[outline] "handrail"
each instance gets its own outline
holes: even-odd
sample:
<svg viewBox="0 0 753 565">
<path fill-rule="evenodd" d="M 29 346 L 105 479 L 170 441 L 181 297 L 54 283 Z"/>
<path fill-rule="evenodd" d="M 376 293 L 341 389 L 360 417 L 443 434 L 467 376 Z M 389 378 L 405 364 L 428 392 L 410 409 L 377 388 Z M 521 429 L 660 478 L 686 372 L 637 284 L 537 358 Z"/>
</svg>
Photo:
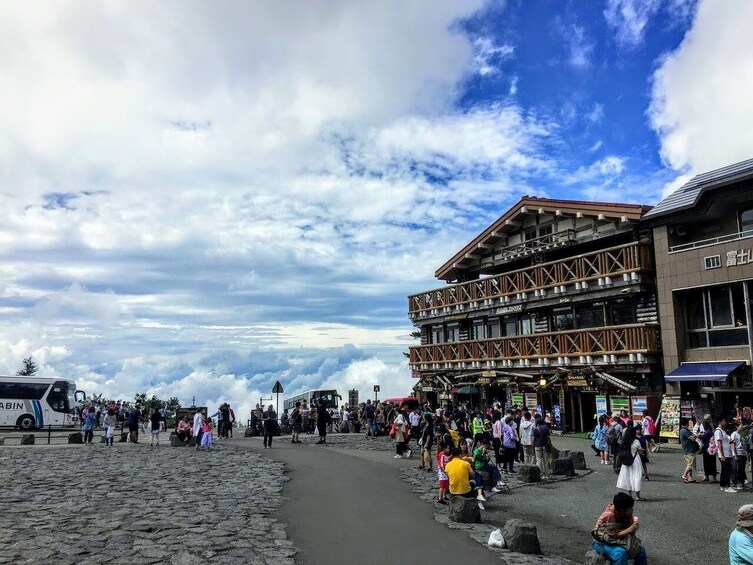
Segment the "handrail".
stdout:
<svg viewBox="0 0 753 565">
<path fill-rule="evenodd" d="M 471 303 L 480 300 L 510 296 L 518 293 L 551 288 L 565 284 L 594 280 L 600 277 L 618 275 L 652 269 L 651 244 L 644 242 L 631 242 L 626 244 L 565 258 L 483 278 L 416 293 L 408 297 L 408 310 L 409 314 L 445 307 Z M 615 259 L 620 253 L 624 253 L 622 268 L 613 269 Z M 439 299 L 441 301 L 427 305 L 426 301 Z"/>
<path fill-rule="evenodd" d="M 458 362 L 511 359 L 533 359 L 563 357 L 596 354 L 603 355 L 633 353 L 646 353 L 658 350 L 658 324 L 628 324 L 628 325 L 581 329 L 497 338 L 414 346 L 410 347 L 410 365 L 418 365 L 426 363 L 454 363 Z"/>
<path fill-rule="evenodd" d="M 697 248 L 744 239 L 751 237 L 753 237 L 753 230 L 746 230 L 743 231 L 698 241 L 676 245 L 669 248 L 670 253 L 685 251 Z"/>
</svg>

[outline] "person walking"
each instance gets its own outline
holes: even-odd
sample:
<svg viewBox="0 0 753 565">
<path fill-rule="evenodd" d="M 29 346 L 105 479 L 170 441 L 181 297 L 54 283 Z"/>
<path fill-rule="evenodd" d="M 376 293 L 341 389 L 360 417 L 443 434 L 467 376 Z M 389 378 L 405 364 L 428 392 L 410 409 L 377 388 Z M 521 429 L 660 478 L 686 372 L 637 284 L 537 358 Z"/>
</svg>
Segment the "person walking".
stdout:
<svg viewBox="0 0 753 565">
<path fill-rule="evenodd" d="M 277 415 L 271 403 L 263 414 L 263 424 L 264 434 L 263 438 L 264 448 L 272 448 L 272 441 L 277 425 Z"/>
<path fill-rule="evenodd" d="M 410 457 L 410 455 L 405 456 L 406 434 L 406 420 L 403 414 L 398 411 L 393 422 L 395 433 L 394 437 L 396 446 L 396 453 L 394 457 L 396 460 L 404 457 Z"/>
<path fill-rule="evenodd" d="M 661 446 L 655 442 L 656 425 L 654 419 L 649 414 L 648 410 L 644 410 L 643 413 L 642 426 L 643 434 L 646 439 L 649 448 L 651 452 L 659 452 Z"/>
<path fill-rule="evenodd" d="M 510 415 L 506 415 L 502 429 L 503 433 L 502 443 L 504 451 L 503 466 L 503 473 L 514 474 L 514 462 L 517 455 L 517 435 L 512 425 L 512 419 Z"/>
<path fill-rule="evenodd" d="M 117 415 L 115 409 L 109 408 L 105 416 L 103 423 L 105 427 L 105 437 L 106 443 L 110 448 L 113 444 L 114 440 L 114 432 L 117 425 Z"/>
<path fill-rule="evenodd" d="M 150 418 L 151 426 L 151 437 L 150 446 L 154 446 L 155 440 L 158 447 L 159 445 L 159 436 L 161 428 L 162 416 L 158 410 L 154 409 L 151 414 Z"/>
<path fill-rule="evenodd" d="M 719 483 L 721 490 L 727 493 L 736 493 L 737 491 L 731 487 L 732 459 L 734 456 L 733 450 L 727 430 L 727 422 L 726 418 L 720 418 L 716 429 L 714 433 L 713 441 L 715 442 L 721 471 L 720 474 Z"/>
<path fill-rule="evenodd" d="M 213 437 L 213 427 L 211 418 L 207 418 L 203 425 L 201 439 L 201 447 L 205 447 L 209 450 L 211 450 Z"/>
<path fill-rule="evenodd" d="M 295 406 L 290 419 L 292 423 L 292 434 L 291 443 L 302 443 L 299 439 L 300 434 L 302 430 L 302 426 L 303 418 L 301 410 L 301 402 L 296 400 Z"/>
<path fill-rule="evenodd" d="M 607 443 L 607 432 L 609 432 L 609 427 L 607 424 L 607 418 L 603 413 L 599 418 L 599 422 L 597 423 L 592 436 L 594 442 L 594 446 L 601 456 L 600 465 L 609 465 L 609 443 Z"/>
<path fill-rule="evenodd" d="M 684 483 L 693 483 L 697 482 L 692 475 L 696 465 L 696 453 L 698 450 L 697 436 L 692 431 L 692 420 L 683 417 L 681 420 L 681 428 L 679 434 L 682 452 L 684 457 L 685 467 L 681 479 Z"/>
<path fill-rule="evenodd" d="M 523 415 L 520 425 L 519 432 L 520 443 L 523 450 L 523 462 L 526 464 L 535 464 L 535 452 L 534 450 L 532 434 L 534 426 L 531 413 L 527 410 Z"/>
<path fill-rule="evenodd" d="M 434 429 L 432 413 L 425 413 L 423 417 L 424 421 L 424 424 L 419 442 L 421 453 L 421 461 L 419 468 L 428 470 L 426 471 L 431 473 L 433 469 L 433 463 L 432 450 L 434 442 L 434 438 L 433 429 Z"/>
<path fill-rule="evenodd" d="M 636 431 L 633 426 L 629 426 L 625 430 L 622 443 L 622 447 L 618 453 L 618 458 L 621 465 L 616 487 L 634 494 L 635 500 L 642 501 L 647 499 L 641 497 L 642 475 L 643 470 L 640 457 L 641 447 L 636 435 Z"/>
<path fill-rule="evenodd" d="M 91 445 L 93 440 L 93 432 L 96 426 L 96 411 L 92 406 L 86 413 L 83 423 L 83 428 L 84 434 L 83 443 Z"/>
<path fill-rule="evenodd" d="M 743 490 L 746 482 L 745 468 L 747 461 L 747 456 L 743 446 L 742 438 L 738 430 L 738 423 L 734 421 L 729 423 L 730 439 L 733 454 L 732 463 L 731 487 L 738 491 Z"/>
</svg>

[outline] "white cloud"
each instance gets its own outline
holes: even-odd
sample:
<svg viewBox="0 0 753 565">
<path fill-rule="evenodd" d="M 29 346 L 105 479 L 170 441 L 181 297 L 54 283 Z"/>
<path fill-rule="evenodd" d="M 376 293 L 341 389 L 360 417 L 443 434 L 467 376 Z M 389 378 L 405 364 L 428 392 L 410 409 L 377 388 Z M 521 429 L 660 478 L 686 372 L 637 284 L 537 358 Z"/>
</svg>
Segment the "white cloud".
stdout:
<svg viewBox="0 0 753 565">
<path fill-rule="evenodd" d="M 503 61 L 510 58 L 514 55 L 515 49 L 512 45 L 506 44 L 497 46 L 491 37 L 479 37 L 474 40 L 474 56 L 473 61 L 474 67 L 477 73 L 482 76 L 487 76 L 495 74 L 499 72 L 498 64 Z"/>
<path fill-rule="evenodd" d="M 600 123 L 604 121 L 605 115 L 604 108 L 602 104 L 596 103 L 593 108 L 592 111 L 586 114 L 586 119 L 590 122 L 596 124 Z"/>
<path fill-rule="evenodd" d="M 609 0 L 604 13 L 607 22 L 614 32 L 616 41 L 619 45 L 628 49 L 634 49 L 642 43 L 646 28 L 649 24 L 651 18 L 657 13 L 661 6 L 661 0 Z"/>
<path fill-rule="evenodd" d="M 588 41 L 585 34 L 585 28 L 574 24 L 563 30 L 564 37 L 569 49 L 569 64 L 574 67 L 583 69 L 589 67 L 591 63 L 591 58 L 594 48 L 594 44 Z"/>
<path fill-rule="evenodd" d="M 749 94 L 753 89 L 753 45 L 750 41 L 750 24 L 753 20 L 753 4 L 745 0 L 732 0 L 727 2 L 700 1 L 693 25 L 678 48 L 663 59 L 653 77 L 652 100 L 649 112 L 651 124 L 660 137 L 662 158 L 675 170 L 691 173 L 699 173 L 752 157 L 753 153 L 749 132 L 753 129 L 753 99 Z"/>
</svg>

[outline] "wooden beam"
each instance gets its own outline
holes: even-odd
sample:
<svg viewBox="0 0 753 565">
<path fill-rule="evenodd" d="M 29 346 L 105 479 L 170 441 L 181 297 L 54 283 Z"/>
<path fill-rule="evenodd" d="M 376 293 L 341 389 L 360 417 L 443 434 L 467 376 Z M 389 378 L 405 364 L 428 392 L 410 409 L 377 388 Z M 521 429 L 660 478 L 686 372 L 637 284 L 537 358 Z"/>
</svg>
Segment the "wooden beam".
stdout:
<svg viewBox="0 0 753 565">
<path fill-rule="evenodd" d="M 480 243 L 476 245 L 478 248 L 487 249 L 494 249 L 495 247 L 494 245 L 485 243 Z"/>
</svg>

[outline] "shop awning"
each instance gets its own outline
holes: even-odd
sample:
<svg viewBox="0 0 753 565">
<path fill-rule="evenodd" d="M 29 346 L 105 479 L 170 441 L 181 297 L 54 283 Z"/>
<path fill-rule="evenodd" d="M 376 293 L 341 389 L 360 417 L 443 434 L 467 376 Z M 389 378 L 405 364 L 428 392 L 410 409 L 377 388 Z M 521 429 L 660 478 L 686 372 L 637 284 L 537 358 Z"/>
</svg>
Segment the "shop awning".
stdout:
<svg viewBox="0 0 753 565">
<path fill-rule="evenodd" d="M 721 362 L 689 362 L 683 363 L 676 369 L 665 376 L 665 381 L 672 382 L 714 381 L 725 381 L 733 371 L 746 363 L 743 361 L 725 361 Z"/>
<path fill-rule="evenodd" d="M 598 371 L 594 374 L 603 379 L 603 380 L 607 382 L 618 388 L 627 392 L 634 392 L 638 389 L 635 386 L 620 379 L 608 373 Z"/>
</svg>

